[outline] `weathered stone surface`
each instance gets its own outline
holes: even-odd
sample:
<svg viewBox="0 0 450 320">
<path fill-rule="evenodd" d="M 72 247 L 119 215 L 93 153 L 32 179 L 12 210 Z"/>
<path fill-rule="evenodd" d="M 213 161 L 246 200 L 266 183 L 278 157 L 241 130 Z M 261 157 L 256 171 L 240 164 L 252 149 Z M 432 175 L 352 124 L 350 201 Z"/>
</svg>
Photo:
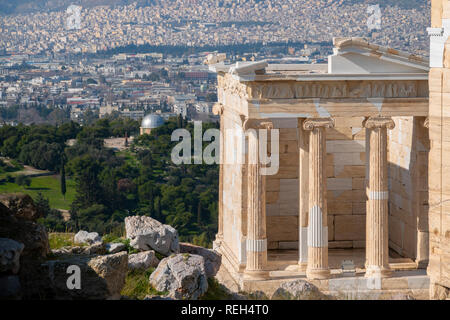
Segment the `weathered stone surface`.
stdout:
<svg viewBox="0 0 450 320">
<path fill-rule="evenodd" d="M 107 250 L 105 244 L 97 242 L 87 247 L 82 248 L 82 254 L 91 255 L 103 255 L 107 253 Z"/>
<path fill-rule="evenodd" d="M 328 298 L 323 294 L 321 293 L 317 287 L 310 283 L 301 279 L 296 281 L 288 282 L 283 283 L 274 293 L 271 299 L 274 300 L 325 300 Z"/>
<path fill-rule="evenodd" d="M 75 255 L 103 255 L 107 253 L 107 247 L 105 244 L 101 243 L 95 243 L 89 246 L 69 246 L 51 250 L 51 251 L 54 256 L 68 255 L 72 254 Z M 113 252 L 116 253 L 118 252 Z"/>
<path fill-rule="evenodd" d="M 142 216 L 125 217 L 125 223 L 127 238 L 131 240 L 130 243 L 133 248 L 143 251 L 154 250 L 163 255 L 168 256 L 173 253 L 179 253 L 179 243 L 177 230 L 168 225 L 165 225 L 150 217 Z"/>
<path fill-rule="evenodd" d="M 15 274 L 18 273 L 20 266 L 20 256 L 24 248 L 23 244 L 13 240 L 5 238 L 0 238 L 0 272 L 11 272 Z"/>
<path fill-rule="evenodd" d="M 414 300 L 416 299 L 412 296 L 408 294 L 403 293 L 399 293 L 394 295 L 391 297 L 391 300 Z"/>
<path fill-rule="evenodd" d="M 108 253 L 112 254 L 127 250 L 126 247 L 126 245 L 122 243 L 109 243 L 105 245 Z"/>
<path fill-rule="evenodd" d="M 11 275 L 7 276 L 0 276 L 0 300 L 5 299 L 11 300 L 18 299 L 21 297 L 21 289 L 19 277 L 15 275 Z"/>
<path fill-rule="evenodd" d="M 155 255 L 155 251 L 145 251 L 147 252 L 142 252 L 135 254 L 133 254 L 129 255 L 128 260 L 128 269 L 131 270 L 146 270 L 150 268 L 151 267 L 157 267 L 160 261 L 159 260 Z"/>
<path fill-rule="evenodd" d="M 204 258 L 198 255 L 182 254 L 177 254 L 162 260 L 156 270 L 150 275 L 150 284 L 157 290 L 163 292 L 168 292 L 168 296 L 175 299 L 181 299 L 196 300 L 206 292 L 208 288 L 208 284 L 206 274 L 204 267 Z"/>
<path fill-rule="evenodd" d="M 89 300 L 120 299 L 120 293 L 125 283 L 128 267 L 128 256 L 126 252 L 121 252 L 116 254 L 103 256 L 71 255 L 63 256 L 56 260 L 52 260 L 41 264 L 35 275 L 27 281 L 27 298 L 33 298 L 63 300 Z M 71 277 L 75 275 L 75 272 L 68 273 L 69 266 L 75 266 L 79 267 L 81 278 L 81 289 L 76 289 L 70 290 L 67 285 L 74 283 Z"/>
<path fill-rule="evenodd" d="M 83 243 L 92 244 L 102 242 L 102 240 L 98 233 L 94 232 L 89 233 L 89 232 L 81 230 L 75 235 L 74 240 L 74 242 L 77 244 L 85 244 Z"/>
<path fill-rule="evenodd" d="M 434 300 L 443 300 L 450 299 L 450 288 L 445 287 L 435 283 L 430 285 L 430 298 Z"/>
<path fill-rule="evenodd" d="M 27 258 L 42 258 L 46 256 L 49 251 L 48 236 L 45 227 L 32 221 L 16 217 L 13 212 L 1 203 L 0 204 L 0 238 L 8 238 L 24 244 L 24 248 L 22 253 L 22 257 Z"/>
<path fill-rule="evenodd" d="M 0 197 L 0 202 L 10 209 L 16 217 L 31 221 L 35 221 L 40 218 L 43 217 L 43 213 L 36 207 L 33 200 L 29 195 L 23 194 L 2 194 Z"/>
<path fill-rule="evenodd" d="M 199 255 L 203 257 L 205 261 L 205 269 L 207 277 L 214 277 L 217 273 L 220 267 L 221 263 L 221 254 L 213 250 L 208 249 L 188 243 L 180 243 L 180 253 L 187 253 L 197 255 Z"/>
</svg>

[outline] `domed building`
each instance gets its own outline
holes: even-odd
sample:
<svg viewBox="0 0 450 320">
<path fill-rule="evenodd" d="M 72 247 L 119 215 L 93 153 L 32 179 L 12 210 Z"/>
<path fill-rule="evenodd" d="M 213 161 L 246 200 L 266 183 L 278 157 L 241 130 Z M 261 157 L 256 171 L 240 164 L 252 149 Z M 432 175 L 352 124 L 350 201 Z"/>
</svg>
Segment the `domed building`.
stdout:
<svg viewBox="0 0 450 320">
<path fill-rule="evenodd" d="M 162 116 L 155 114 L 149 114 L 142 119 L 140 130 L 140 134 L 150 134 L 152 130 L 153 129 L 157 128 L 163 125 L 165 121 L 164 120 Z"/>
</svg>

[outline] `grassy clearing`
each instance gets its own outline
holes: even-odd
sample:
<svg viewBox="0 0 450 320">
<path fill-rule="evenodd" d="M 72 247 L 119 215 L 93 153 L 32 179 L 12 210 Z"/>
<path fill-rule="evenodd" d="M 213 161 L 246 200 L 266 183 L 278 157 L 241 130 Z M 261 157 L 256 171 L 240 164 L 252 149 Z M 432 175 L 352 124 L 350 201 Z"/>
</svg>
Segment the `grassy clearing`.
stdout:
<svg viewBox="0 0 450 320">
<path fill-rule="evenodd" d="M 50 249 L 59 249 L 63 247 L 70 246 L 75 246 L 74 241 L 74 233 L 51 233 L 47 236 L 49 236 L 49 243 Z"/>
<path fill-rule="evenodd" d="M 167 293 L 157 291 L 151 286 L 149 282 L 149 277 L 154 270 L 155 269 L 151 268 L 145 271 L 137 270 L 128 272 L 125 285 L 121 292 L 121 296 L 126 296 L 134 300 L 142 300 L 148 295 L 157 295 L 161 296 Z"/>
<path fill-rule="evenodd" d="M 61 193 L 60 188 L 60 178 L 59 175 L 36 177 L 31 179 L 31 185 L 28 187 L 24 186 L 20 186 L 15 183 L 6 183 L 0 184 L 0 193 L 23 193 L 28 194 L 32 197 L 35 198 L 40 191 L 43 196 L 49 199 L 50 205 L 53 208 L 58 209 L 69 210 L 70 206 L 74 199 L 76 191 L 75 192 L 76 184 L 72 179 L 66 179 L 67 190 L 65 200 Z"/>
</svg>

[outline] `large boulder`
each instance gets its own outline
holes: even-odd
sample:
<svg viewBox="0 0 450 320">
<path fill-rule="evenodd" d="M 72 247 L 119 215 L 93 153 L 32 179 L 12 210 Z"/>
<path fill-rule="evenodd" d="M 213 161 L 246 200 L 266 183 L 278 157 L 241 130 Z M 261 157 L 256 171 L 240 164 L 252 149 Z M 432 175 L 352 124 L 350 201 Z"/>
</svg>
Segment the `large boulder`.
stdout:
<svg viewBox="0 0 450 320">
<path fill-rule="evenodd" d="M 188 243 L 180 243 L 180 253 L 187 253 L 197 255 L 199 255 L 203 257 L 205 261 L 205 267 L 206 275 L 210 278 L 214 277 L 217 273 L 221 265 L 221 255 L 215 251 L 198 246 Z"/>
<path fill-rule="evenodd" d="M 121 252 L 116 254 L 100 256 L 74 255 L 61 256 L 56 260 L 47 261 L 41 265 L 38 271 L 27 283 L 27 298 L 32 299 L 36 298 L 50 300 L 101 300 L 120 299 L 120 293 L 125 284 L 125 281 L 128 269 L 128 256 L 126 252 Z M 79 267 L 80 282 L 81 288 L 70 288 L 69 284 L 73 285 L 77 282 L 73 281 Z"/>
<path fill-rule="evenodd" d="M 179 243 L 177 230 L 168 225 L 165 225 L 150 217 L 144 216 L 134 216 L 125 218 L 125 224 L 127 239 L 130 239 L 130 245 L 134 248 L 143 251 L 155 250 L 157 252 L 165 256 L 168 256 L 173 253 L 179 253 Z"/>
<path fill-rule="evenodd" d="M 28 195 L 18 193 L 20 194 L 0 194 L 0 202 L 11 210 L 16 217 L 31 221 L 35 221 L 43 216 L 43 212 L 36 207 L 32 198 Z"/>
<path fill-rule="evenodd" d="M 23 244 L 13 240 L 5 238 L 0 238 L 0 273 L 9 273 L 18 274 L 20 267 L 20 256 L 24 248 Z"/>
<path fill-rule="evenodd" d="M 302 280 L 297 280 L 295 281 L 285 282 L 276 290 L 272 296 L 272 300 L 326 300 L 327 298 L 324 294 L 320 292 L 318 288 L 309 282 Z"/>
<path fill-rule="evenodd" d="M 156 256 L 154 251 L 145 251 L 147 252 L 142 252 L 135 254 L 130 254 L 128 258 L 128 269 L 131 270 L 146 270 L 152 267 L 157 267 L 160 261 L 159 260 Z"/>
<path fill-rule="evenodd" d="M 127 248 L 125 244 L 121 243 L 109 243 L 107 244 L 106 245 L 106 249 L 109 254 L 112 254 L 117 253 L 123 251 L 127 251 Z"/>
<path fill-rule="evenodd" d="M 1 203 L 0 204 L 0 238 L 8 238 L 24 244 L 24 248 L 21 256 L 25 259 L 34 259 L 45 258 L 49 250 L 48 236 L 45 227 L 34 222 L 23 218 L 17 217 L 14 212 Z"/>
<path fill-rule="evenodd" d="M 2 201 L 0 201 L 0 238 L 5 238 L 13 240 L 23 245 L 23 249 L 20 255 L 20 268 L 18 278 L 12 274 L 17 270 L 16 257 L 12 258 L 14 267 L 7 273 L 2 276 L 2 285 L 10 298 L 17 297 L 20 289 L 20 296 L 26 298 L 30 296 L 29 293 L 36 290 L 36 280 L 39 280 L 39 271 L 49 252 L 49 244 L 48 235 L 45 227 L 35 222 L 40 215 L 34 205 L 31 198 L 27 196 L 17 195 L 2 195 Z M 43 298 L 39 294 L 35 298 Z"/>
<path fill-rule="evenodd" d="M 198 255 L 182 254 L 177 254 L 164 259 L 160 263 L 155 271 L 150 275 L 150 284 L 157 290 L 161 292 L 168 292 L 168 296 L 175 299 L 186 300 L 195 300 L 202 296 L 207 291 L 208 287 L 207 277 L 204 267 L 204 258 Z"/>
<path fill-rule="evenodd" d="M 92 232 L 90 233 L 86 231 L 80 230 L 74 237 L 74 243 L 79 244 L 90 244 L 101 243 L 102 241 L 102 239 L 97 232 Z"/>
</svg>

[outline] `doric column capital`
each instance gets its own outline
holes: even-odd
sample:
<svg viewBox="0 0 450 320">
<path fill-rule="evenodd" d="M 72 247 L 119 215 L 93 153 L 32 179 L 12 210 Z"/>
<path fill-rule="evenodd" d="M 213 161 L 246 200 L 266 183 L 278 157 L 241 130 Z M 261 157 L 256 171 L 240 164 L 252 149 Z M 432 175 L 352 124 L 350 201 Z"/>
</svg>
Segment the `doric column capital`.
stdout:
<svg viewBox="0 0 450 320">
<path fill-rule="evenodd" d="M 386 128 L 390 130 L 392 130 L 395 128 L 395 124 L 391 117 L 371 117 L 367 119 L 366 119 L 363 124 L 365 128 L 369 129 Z"/>
<path fill-rule="evenodd" d="M 212 110 L 214 115 L 219 115 L 220 117 L 223 113 L 224 109 L 224 105 L 220 103 L 215 103 Z"/>
<path fill-rule="evenodd" d="M 313 130 L 317 128 L 332 128 L 335 126 L 334 121 L 332 118 L 308 118 L 303 122 L 303 126 L 304 130 L 312 131 Z"/>
</svg>

